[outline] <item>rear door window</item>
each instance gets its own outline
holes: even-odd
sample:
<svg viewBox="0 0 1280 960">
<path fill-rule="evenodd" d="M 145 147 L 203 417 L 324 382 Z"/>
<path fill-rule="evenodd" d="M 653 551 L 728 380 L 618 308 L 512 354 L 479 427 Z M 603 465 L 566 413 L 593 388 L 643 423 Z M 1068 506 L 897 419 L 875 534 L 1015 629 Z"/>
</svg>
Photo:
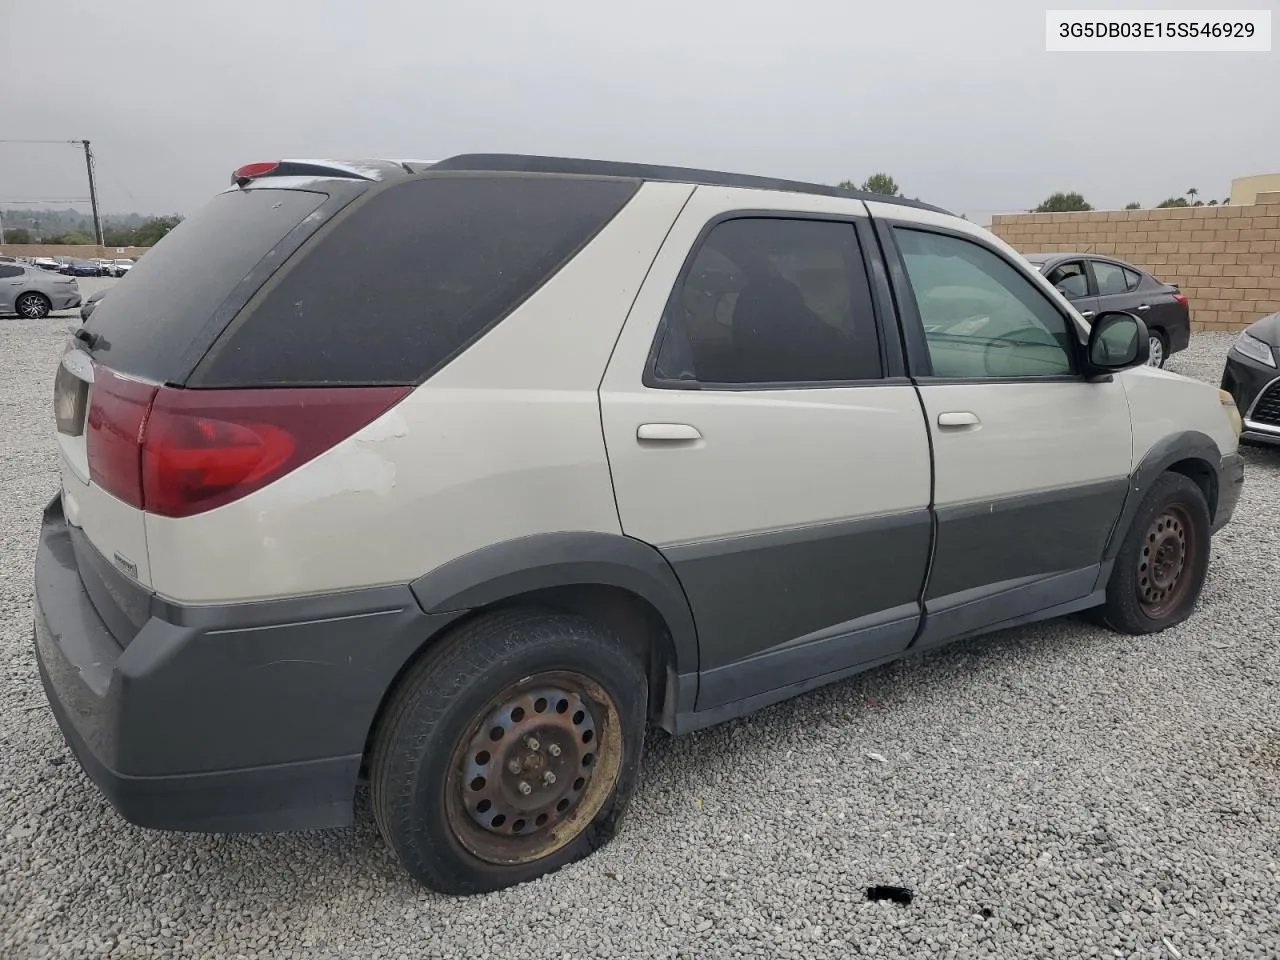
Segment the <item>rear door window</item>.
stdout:
<svg viewBox="0 0 1280 960">
<path fill-rule="evenodd" d="M 5 263 L 0 263 L 0 279 L 8 279 L 20 277 L 26 273 L 23 267 Z"/>
<path fill-rule="evenodd" d="M 779 218 L 741 218 L 719 223 L 709 232 L 668 304 L 665 330 L 653 372 L 658 381 L 727 385 L 831 382 L 876 380 L 882 376 L 881 356 L 868 282 L 855 228 L 851 223 Z"/>
<path fill-rule="evenodd" d="M 580 249 L 625 205 L 639 187 L 639 181 L 540 175 L 434 175 L 401 182 L 365 197 L 310 241 L 279 276 L 269 283 L 228 328 L 192 376 L 193 386 L 253 386 L 347 384 L 409 384 L 422 382 L 518 306 Z"/>
<path fill-rule="evenodd" d="M 1136 271 L 1125 268 L 1124 273 L 1127 290 L 1131 292 L 1137 289 L 1142 281 L 1142 274 Z"/>
<path fill-rule="evenodd" d="M 1099 295 L 1104 296 L 1122 294 L 1128 291 L 1123 268 L 1116 264 L 1105 261 L 1095 260 L 1092 265 Z"/>
<path fill-rule="evenodd" d="M 326 200 L 326 194 L 294 190 L 254 189 L 225 191 L 179 225 L 132 267 L 127 275 L 95 309 L 86 327 L 99 338 L 93 352 L 95 359 L 116 370 L 159 382 L 174 382 L 185 376 L 184 357 L 226 298 L 276 244 Z"/>
</svg>

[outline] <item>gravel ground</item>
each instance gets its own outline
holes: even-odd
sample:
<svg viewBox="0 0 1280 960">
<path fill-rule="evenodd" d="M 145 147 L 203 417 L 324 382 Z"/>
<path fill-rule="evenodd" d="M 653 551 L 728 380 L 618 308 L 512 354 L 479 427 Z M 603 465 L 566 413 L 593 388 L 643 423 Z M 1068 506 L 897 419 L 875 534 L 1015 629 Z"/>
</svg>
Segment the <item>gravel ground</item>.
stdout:
<svg viewBox="0 0 1280 960">
<path fill-rule="evenodd" d="M 65 322 L 0 321 L 0 454 L 4 483 L 0 501 L 0 954 L 3 958 L 168 957 L 849 957 L 1275 957 L 1280 955 L 1280 650 L 1274 628 L 1280 560 L 1280 453 L 1248 450 L 1248 483 L 1234 523 L 1218 537 L 1200 612 L 1176 630 L 1144 639 L 1120 637 L 1074 619 L 1018 629 L 883 668 L 736 722 L 681 739 L 653 736 L 637 798 L 618 841 L 585 862 L 513 891 L 456 901 L 425 892 L 406 879 L 379 838 L 363 797 L 354 830 L 278 836 L 220 837 L 145 832 L 118 819 L 79 770 L 48 713 L 30 651 L 32 557 L 41 507 L 56 490 L 48 395 Z M 1229 337 L 1200 334 L 1171 367 L 1216 382 Z M 908 906 L 865 899 L 870 884 L 909 886 L 915 898 Z"/>
</svg>

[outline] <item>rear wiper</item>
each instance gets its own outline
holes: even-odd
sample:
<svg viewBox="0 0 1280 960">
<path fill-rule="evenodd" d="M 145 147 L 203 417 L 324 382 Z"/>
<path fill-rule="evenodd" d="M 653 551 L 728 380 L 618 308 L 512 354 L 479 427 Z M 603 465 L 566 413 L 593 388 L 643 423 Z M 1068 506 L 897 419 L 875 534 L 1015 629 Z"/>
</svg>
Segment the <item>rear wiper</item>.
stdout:
<svg viewBox="0 0 1280 960">
<path fill-rule="evenodd" d="M 73 337 L 86 345 L 91 351 L 100 343 L 102 338 L 99 334 L 93 333 L 82 327 L 80 327 L 73 332 Z"/>
</svg>

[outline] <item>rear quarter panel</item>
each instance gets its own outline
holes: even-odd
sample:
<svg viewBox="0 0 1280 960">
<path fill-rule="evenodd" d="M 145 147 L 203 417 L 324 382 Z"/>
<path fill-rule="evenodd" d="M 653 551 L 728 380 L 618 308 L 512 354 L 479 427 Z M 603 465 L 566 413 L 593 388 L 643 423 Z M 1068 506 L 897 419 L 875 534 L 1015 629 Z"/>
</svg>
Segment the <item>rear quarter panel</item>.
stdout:
<svg viewBox="0 0 1280 960">
<path fill-rule="evenodd" d="M 303 467 L 239 501 L 187 519 L 146 516 L 154 588 L 163 596 L 190 604 L 275 598 L 407 582 L 451 560 L 491 544 L 546 532 L 577 531 L 621 533 L 600 420 L 598 386 L 625 318 L 658 248 L 693 188 L 684 185 L 649 183 L 566 267 L 485 336 L 384 416 Z"/>
</svg>

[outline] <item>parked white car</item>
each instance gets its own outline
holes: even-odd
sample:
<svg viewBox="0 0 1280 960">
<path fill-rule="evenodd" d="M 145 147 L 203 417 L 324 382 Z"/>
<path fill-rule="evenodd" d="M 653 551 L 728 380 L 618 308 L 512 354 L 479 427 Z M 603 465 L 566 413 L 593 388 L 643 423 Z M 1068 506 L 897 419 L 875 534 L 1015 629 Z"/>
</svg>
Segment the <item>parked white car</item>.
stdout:
<svg viewBox="0 0 1280 960">
<path fill-rule="evenodd" d="M 635 789 L 647 723 L 679 733 L 722 721 L 907 654 L 996 629 L 1087 609 L 1128 634 L 1162 630 L 1190 616 L 1205 578 L 1212 534 L 1229 521 L 1243 485 L 1239 411 L 1221 390 L 1146 366 L 1149 335 L 1137 315 L 1102 312 L 1089 323 L 1011 247 L 965 220 L 924 204 L 807 184 L 682 169 L 514 156 L 463 156 L 439 164 L 284 162 L 241 167 L 228 190 L 173 230 L 95 310 L 60 363 L 54 391 L 62 490 L 45 511 L 35 571 L 36 648 L 54 713 L 81 764 L 126 819 L 154 828 L 270 831 L 350 824 L 356 784 L 367 775 L 379 829 L 412 875 L 436 889 L 465 894 L 526 881 L 586 855 L 612 837 Z"/>
</svg>

